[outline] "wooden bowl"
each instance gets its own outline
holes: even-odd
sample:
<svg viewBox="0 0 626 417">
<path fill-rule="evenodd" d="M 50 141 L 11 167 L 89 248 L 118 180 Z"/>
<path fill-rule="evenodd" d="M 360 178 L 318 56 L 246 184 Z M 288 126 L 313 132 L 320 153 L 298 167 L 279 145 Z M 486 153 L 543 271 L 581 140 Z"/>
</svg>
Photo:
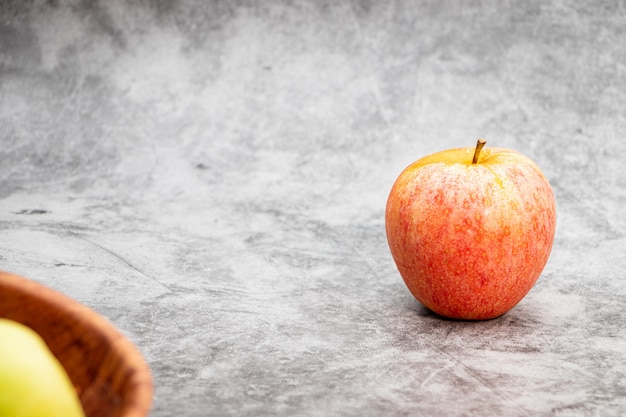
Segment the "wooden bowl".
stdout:
<svg viewBox="0 0 626 417">
<path fill-rule="evenodd" d="M 87 417 L 147 417 L 152 401 L 153 388 L 150 371 L 142 356 L 132 343 L 122 335 L 104 318 L 85 306 L 60 293 L 34 282 L 15 275 L 0 271 L 0 317 L 11 319 L 29 326 L 43 338 L 52 352 L 65 368 L 77 391 Z"/>
</svg>

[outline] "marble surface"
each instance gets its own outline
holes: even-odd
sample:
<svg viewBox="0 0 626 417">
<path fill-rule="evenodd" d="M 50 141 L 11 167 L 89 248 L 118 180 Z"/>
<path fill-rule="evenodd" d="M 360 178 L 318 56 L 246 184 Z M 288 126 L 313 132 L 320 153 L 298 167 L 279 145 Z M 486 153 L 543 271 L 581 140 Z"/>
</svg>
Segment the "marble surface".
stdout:
<svg viewBox="0 0 626 417">
<path fill-rule="evenodd" d="M 104 315 L 138 346 L 154 373 L 155 390 L 152 416 L 622 416 L 626 414 L 626 175 L 626 31 L 625 2 L 565 1 L 339 1 L 6 1 L 0 2 L 0 267 L 58 289 Z M 558 203 L 557 235 L 550 260 L 535 287 L 517 307 L 498 319 L 481 322 L 449 321 L 429 313 L 407 291 L 391 259 L 384 232 L 384 208 L 389 189 L 402 168 L 419 157 L 446 148 L 472 145 L 482 136 L 492 145 L 517 149 L 535 160 L 550 180 Z"/>
</svg>

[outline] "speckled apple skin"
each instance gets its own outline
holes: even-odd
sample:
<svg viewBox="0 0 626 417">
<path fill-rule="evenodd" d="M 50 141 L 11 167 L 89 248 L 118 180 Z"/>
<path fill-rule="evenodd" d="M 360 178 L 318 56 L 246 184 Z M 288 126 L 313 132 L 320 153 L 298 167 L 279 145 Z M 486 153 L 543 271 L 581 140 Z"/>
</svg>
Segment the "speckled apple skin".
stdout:
<svg viewBox="0 0 626 417">
<path fill-rule="evenodd" d="M 556 207 L 554 195 L 548 181 L 534 162 L 520 153 L 506 149 L 485 147 L 475 165 L 471 163 L 475 148 L 452 149 L 428 156 L 413 163 L 402 172 L 392 187 L 386 207 L 386 230 L 389 246 L 397 267 L 409 290 L 424 306 L 443 316 L 459 319 L 478 320 L 498 317 L 514 307 L 531 289 L 540 275 L 550 255 L 556 227 Z"/>
</svg>

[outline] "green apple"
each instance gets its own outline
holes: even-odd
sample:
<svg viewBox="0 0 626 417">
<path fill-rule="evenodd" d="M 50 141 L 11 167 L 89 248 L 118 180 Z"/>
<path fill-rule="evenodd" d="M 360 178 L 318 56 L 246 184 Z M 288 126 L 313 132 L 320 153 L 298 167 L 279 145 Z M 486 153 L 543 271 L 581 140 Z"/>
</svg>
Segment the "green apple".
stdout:
<svg viewBox="0 0 626 417">
<path fill-rule="evenodd" d="M 7 319 L 0 318 L 0 417 L 84 417 L 84 413 L 78 396 L 64 368 L 48 348 L 44 341 L 35 331 L 20 323 Z"/>
</svg>

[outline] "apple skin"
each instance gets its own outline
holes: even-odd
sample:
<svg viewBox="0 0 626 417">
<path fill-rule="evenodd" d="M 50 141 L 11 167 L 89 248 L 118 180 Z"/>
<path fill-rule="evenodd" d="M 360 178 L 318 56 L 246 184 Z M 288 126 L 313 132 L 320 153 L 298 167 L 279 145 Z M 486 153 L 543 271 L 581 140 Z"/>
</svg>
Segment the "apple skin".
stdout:
<svg viewBox="0 0 626 417">
<path fill-rule="evenodd" d="M 84 413 L 78 396 L 65 370 L 57 359 L 52 354 L 43 340 L 36 332 L 26 326 L 11 320 L 0 318 L 0 417 L 84 417 Z"/>
<path fill-rule="evenodd" d="M 533 161 L 518 152 L 506 149 L 486 147 L 480 152 L 476 163 L 472 163 L 474 147 L 447 150 L 427 156 L 413 163 L 402 172 L 392 187 L 387 203 L 385 217 L 387 238 L 392 256 L 405 283 L 415 298 L 435 313 L 452 319 L 481 320 L 498 317 L 514 307 L 530 290 L 536 282 L 549 258 L 554 238 L 556 225 L 556 203 L 551 187 L 539 168 Z"/>
</svg>

